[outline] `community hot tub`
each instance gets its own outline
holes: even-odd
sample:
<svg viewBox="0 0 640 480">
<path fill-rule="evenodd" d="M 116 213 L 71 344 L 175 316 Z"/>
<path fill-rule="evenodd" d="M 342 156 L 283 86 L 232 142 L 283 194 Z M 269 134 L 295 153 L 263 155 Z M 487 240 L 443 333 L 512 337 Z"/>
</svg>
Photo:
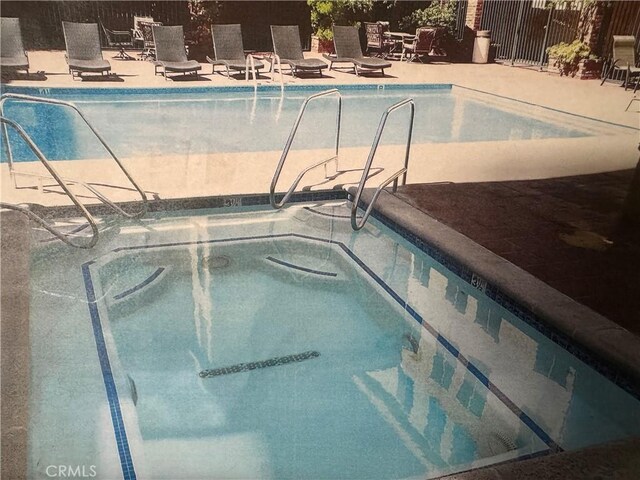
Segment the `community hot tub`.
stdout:
<svg viewBox="0 0 640 480">
<path fill-rule="evenodd" d="M 411 243 L 373 218 L 360 232 L 352 232 L 345 200 L 295 204 L 280 212 L 259 207 L 164 212 L 110 226 L 92 250 L 76 250 L 56 242 L 39 243 L 32 251 L 30 274 L 30 344 L 28 460 L 29 478 L 47 478 L 47 466 L 60 464 L 92 468 L 100 478 L 431 478 L 490 464 L 574 449 L 637 435 L 640 431 L 640 403 L 635 389 L 576 347 L 544 336 L 536 319 L 507 303 L 490 282 L 476 274 L 463 273 L 450 257 Z"/>
</svg>

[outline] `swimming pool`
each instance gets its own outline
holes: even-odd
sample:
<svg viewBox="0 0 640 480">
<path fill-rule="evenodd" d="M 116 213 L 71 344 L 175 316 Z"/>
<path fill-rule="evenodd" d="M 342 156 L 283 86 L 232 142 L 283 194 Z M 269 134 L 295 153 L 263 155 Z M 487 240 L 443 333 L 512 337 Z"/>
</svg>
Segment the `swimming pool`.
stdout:
<svg viewBox="0 0 640 480">
<path fill-rule="evenodd" d="M 252 208 L 167 212 L 111 227 L 92 251 L 80 251 L 46 242 L 32 251 L 30 323 L 31 352 L 29 448 L 29 468 L 33 478 L 45 477 L 47 464 L 93 465 L 101 478 L 428 478 L 498 462 L 573 449 L 639 434 L 640 401 L 487 296 L 488 283 L 477 275 L 465 280 L 443 265 L 451 265 L 443 256 L 436 259 L 373 219 L 358 233 L 352 231 L 344 201 L 292 205 L 280 211 Z"/>
<path fill-rule="evenodd" d="M 181 157 L 189 155 L 281 150 L 303 100 L 310 94 L 322 90 L 313 86 L 282 91 L 271 89 L 257 90 L 225 88 L 211 89 L 88 89 L 53 89 L 47 96 L 76 103 L 119 155 L 125 157 L 168 155 Z M 344 109 L 341 142 L 342 147 L 362 147 L 370 145 L 381 113 L 389 106 L 405 98 L 413 98 L 416 103 L 414 143 L 459 143 L 588 137 L 617 130 L 609 124 L 542 109 L 457 87 L 436 85 L 338 87 L 342 93 Z M 33 104 L 13 100 L 6 103 L 5 113 L 24 127 L 51 160 L 106 158 L 103 151 L 72 112 L 57 106 Z M 295 147 L 306 149 L 332 148 L 331 135 L 319 135 L 318 124 L 332 128 L 335 114 L 331 99 L 309 105 L 309 121 L 302 124 Z M 390 124 L 386 143 L 402 143 L 403 123 Z M 17 148 L 14 154 L 17 161 L 34 159 L 28 150 Z M 629 128 L 617 127 L 622 132 Z"/>
</svg>

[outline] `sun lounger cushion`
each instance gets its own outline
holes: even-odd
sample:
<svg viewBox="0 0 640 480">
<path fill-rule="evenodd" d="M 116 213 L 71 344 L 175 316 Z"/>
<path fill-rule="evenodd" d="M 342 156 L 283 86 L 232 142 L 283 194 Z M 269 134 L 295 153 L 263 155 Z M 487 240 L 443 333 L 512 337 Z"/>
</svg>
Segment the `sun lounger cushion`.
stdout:
<svg viewBox="0 0 640 480">
<path fill-rule="evenodd" d="M 94 23 L 85 23 L 63 22 L 63 28 L 66 46 L 66 58 L 70 69 L 81 72 L 98 72 L 109 71 L 111 68 L 109 61 L 103 59 L 100 43 L 98 25 Z"/>
<path fill-rule="evenodd" d="M 19 19 L 15 18 L 2 17 L 0 31 L 1 37 L 0 46 L 1 50 L 0 54 L 0 66 L 8 68 L 29 69 L 29 62 L 24 50 L 21 33 Z"/>
</svg>

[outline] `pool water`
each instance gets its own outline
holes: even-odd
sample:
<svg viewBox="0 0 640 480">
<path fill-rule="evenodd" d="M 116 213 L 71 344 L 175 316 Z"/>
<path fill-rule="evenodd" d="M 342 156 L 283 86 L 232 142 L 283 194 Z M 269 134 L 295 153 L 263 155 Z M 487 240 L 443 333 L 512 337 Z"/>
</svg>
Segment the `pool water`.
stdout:
<svg viewBox="0 0 640 480">
<path fill-rule="evenodd" d="M 96 465 L 99 478 L 155 478 L 429 478 L 499 462 L 583 447 L 640 434 L 640 402 L 483 294 L 482 279 L 472 287 L 435 260 L 373 219 L 358 233 L 351 231 L 344 202 L 294 205 L 282 211 L 243 208 L 156 214 L 154 218 L 123 223 L 114 231 L 105 233 L 94 251 L 80 252 L 49 243 L 38 250 L 32 265 L 32 414 L 29 457 L 34 478 L 44 477 L 41 466 L 58 457 Z"/>
<path fill-rule="evenodd" d="M 272 151 L 281 150 L 302 103 L 308 95 L 323 89 L 286 90 L 282 95 L 278 90 L 243 91 L 182 89 L 178 95 L 157 90 L 123 92 L 116 89 L 54 94 L 54 98 L 75 102 L 118 155 L 122 157 L 169 155 L 185 156 L 195 154 Z M 382 112 L 391 105 L 410 96 L 417 102 L 413 143 L 444 143 L 581 137 L 591 135 L 586 122 L 578 127 L 568 114 L 553 120 L 531 116 L 534 109 L 525 110 L 515 102 L 494 102 L 491 96 L 468 95 L 463 89 L 452 90 L 450 85 L 423 85 L 422 88 L 343 89 L 343 111 L 341 147 L 358 147 L 371 145 Z M 28 103 L 12 100 L 5 107 L 6 116 L 18 122 L 32 137 L 49 159 L 56 160 L 107 158 L 104 150 L 72 111 L 56 106 Z M 293 147 L 303 149 L 328 148 L 333 147 L 336 104 L 335 98 L 328 97 L 310 104 Z M 391 116 L 382 142 L 389 144 L 401 144 L 406 137 L 407 115 Z M 34 160 L 33 155 L 13 132 L 10 137 L 16 162 Z"/>
</svg>

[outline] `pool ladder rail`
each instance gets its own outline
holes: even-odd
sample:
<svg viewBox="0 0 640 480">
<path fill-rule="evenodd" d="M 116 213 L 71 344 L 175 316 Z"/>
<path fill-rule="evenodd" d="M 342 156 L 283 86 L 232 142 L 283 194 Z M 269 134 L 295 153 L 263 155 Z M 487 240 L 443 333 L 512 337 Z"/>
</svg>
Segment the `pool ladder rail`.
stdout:
<svg viewBox="0 0 640 480">
<path fill-rule="evenodd" d="M 339 148 L 341 128 L 342 108 L 342 97 L 338 89 L 331 89 L 307 97 L 300 108 L 298 115 L 293 125 L 271 182 L 269 197 L 271 206 L 276 209 L 281 209 L 289 200 L 304 176 L 312 170 L 324 166 L 325 170 L 325 179 L 334 179 L 347 172 L 362 171 L 362 175 L 352 201 L 351 214 L 351 225 L 354 230 L 360 230 L 365 224 L 372 211 L 374 205 L 383 189 L 393 182 L 392 192 L 397 192 L 398 178 L 402 176 L 402 185 L 406 185 L 406 181 L 415 113 L 415 102 L 409 98 L 401 101 L 391 106 L 383 113 L 366 162 L 363 169 L 339 170 Z M 335 142 L 335 155 L 304 168 L 297 176 L 280 201 L 276 202 L 276 187 L 284 165 L 307 107 L 311 101 L 328 96 L 336 96 L 338 100 L 337 105 Z M 357 211 L 367 180 L 385 169 L 379 168 L 371 174 L 372 166 L 389 114 L 406 106 L 410 109 L 410 118 L 406 143 L 404 166 L 386 179 L 378 186 L 363 216 L 358 220 Z M 335 162 L 335 170 L 329 174 L 328 166 L 331 162 Z"/>
<path fill-rule="evenodd" d="M 79 109 L 72 103 L 59 100 L 26 95 L 5 93 L 0 98 L 0 121 L 2 127 L 10 174 L 14 180 L 17 175 L 41 178 L 49 178 L 55 180 L 64 192 L 79 209 L 91 228 L 91 237 L 69 233 L 65 233 L 54 227 L 27 207 L 22 205 L 0 202 L 0 207 L 17 211 L 27 216 L 57 238 L 69 245 L 79 248 L 92 248 L 98 241 L 99 232 L 96 221 L 86 207 L 69 188 L 68 184 L 76 184 L 85 188 L 95 195 L 100 201 L 108 206 L 117 213 L 127 218 L 138 218 L 144 215 L 148 209 L 148 200 L 146 194 L 139 186 L 109 146 Z M 124 210 L 88 183 L 76 180 L 62 178 L 50 162 L 32 139 L 18 123 L 4 116 L 4 104 L 8 99 L 13 99 L 31 102 L 58 105 L 70 108 L 76 112 L 107 151 L 113 159 L 141 197 L 141 208 L 137 211 L 130 213 Z M 49 176 L 16 171 L 14 164 L 8 133 L 7 126 L 15 130 L 49 173 Z M 72 237 L 80 237 L 87 240 L 80 242 L 73 241 Z"/>
</svg>

